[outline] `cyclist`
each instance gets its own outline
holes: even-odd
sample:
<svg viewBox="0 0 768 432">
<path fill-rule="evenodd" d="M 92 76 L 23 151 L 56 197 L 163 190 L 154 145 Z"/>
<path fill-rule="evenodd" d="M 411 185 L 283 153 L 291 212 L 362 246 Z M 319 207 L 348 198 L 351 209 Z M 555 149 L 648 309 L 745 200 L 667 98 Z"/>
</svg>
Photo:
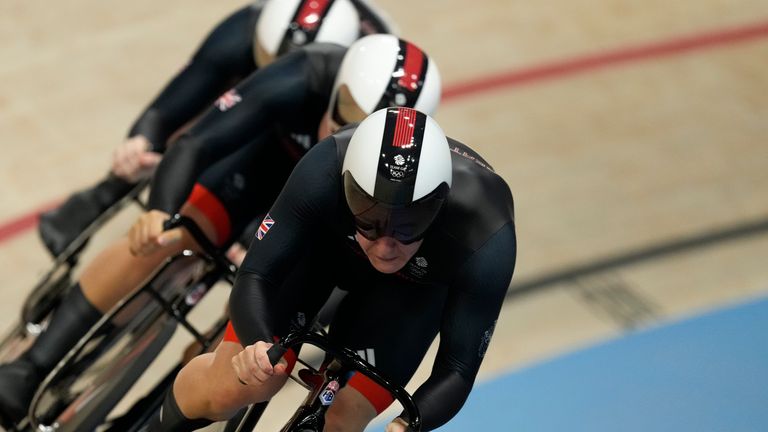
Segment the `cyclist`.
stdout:
<svg viewBox="0 0 768 432">
<path fill-rule="evenodd" d="M 347 49 L 336 44 L 316 43 L 287 54 L 255 73 L 234 89 L 243 99 L 226 110 L 211 110 L 170 148 L 155 175 L 149 202 L 152 210 L 141 216 L 127 237 L 118 240 L 97 256 L 85 269 L 79 281 L 52 316 L 48 328 L 19 360 L 0 367 L 0 414 L 13 419 L 23 416 L 38 384 L 52 368 L 104 313 L 142 282 L 166 257 L 185 249 L 195 248 L 193 241 L 181 229 L 163 232 L 162 223 L 172 214 L 180 211 L 195 219 L 213 242 L 223 247 L 230 243 L 250 220 L 267 210 L 298 160 L 317 140 L 342 124 L 361 120 L 376 109 L 400 104 L 417 107 L 428 112 L 434 111 L 440 98 L 440 79 L 438 69 L 418 47 L 394 36 L 381 34 L 364 37 Z"/>
<path fill-rule="evenodd" d="M 348 291 L 331 325 L 331 339 L 365 356 L 397 384 L 406 385 L 438 332 L 441 344 L 430 376 L 413 395 L 422 414 L 424 431 L 439 427 L 457 413 L 467 397 L 489 343 L 516 261 L 516 242 L 512 196 L 506 182 L 494 172 L 488 163 L 468 146 L 446 137 L 433 119 L 411 108 L 390 108 L 377 111 L 355 127 L 346 128 L 317 144 L 298 164 L 262 224 L 260 232 L 250 247 L 230 297 L 231 326 L 215 352 L 196 357 L 181 370 L 153 430 L 191 430 L 228 417 L 247 404 L 269 399 L 283 384 L 296 356 L 289 352 L 273 369 L 266 354 L 274 338 L 309 322 L 334 285 Z M 393 399 L 369 379 L 355 374 L 337 395 L 326 416 L 326 430 L 362 431 L 366 424 L 391 403 Z M 389 424 L 387 431 L 403 431 L 409 419 L 398 417 Z"/>
<path fill-rule="evenodd" d="M 253 4 L 243 7 L 217 25 L 206 38 L 187 64 L 165 87 L 133 124 L 125 141 L 115 150 L 109 175 L 91 188 L 73 194 L 60 207 L 40 215 L 39 234 L 49 251 L 56 257 L 90 224 L 106 209 L 126 195 L 139 180 L 149 177 L 159 162 L 168 142 L 215 101 L 219 109 L 225 109 L 237 96 L 225 92 L 257 69 L 266 65 L 276 57 L 292 49 L 315 41 L 334 42 L 347 46 L 354 40 L 366 34 L 391 33 L 393 28 L 386 17 L 367 0 L 281 0 L 277 1 L 257 0 Z M 258 19 L 264 13 L 265 19 Z"/>
</svg>

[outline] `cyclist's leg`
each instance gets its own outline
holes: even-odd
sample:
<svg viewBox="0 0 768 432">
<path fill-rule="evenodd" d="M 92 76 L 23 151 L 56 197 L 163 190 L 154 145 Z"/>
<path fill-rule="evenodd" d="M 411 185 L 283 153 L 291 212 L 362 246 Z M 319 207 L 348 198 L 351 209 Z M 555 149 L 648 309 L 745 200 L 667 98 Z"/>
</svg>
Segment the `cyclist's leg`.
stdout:
<svg viewBox="0 0 768 432">
<path fill-rule="evenodd" d="M 178 253 L 184 248 L 197 248 L 188 233 L 184 233 L 181 241 L 150 256 L 135 256 L 130 253 L 128 237 L 123 237 L 102 251 L 85 269 L 79 281 L 52 315 L 48 327 L 22 356 L 12 363 L 0 366 L 0 413 L 15 421 L 23 417 L 37 387 L 58 362 L 101 317 L 108 310 L 150 276 L 165 259 Z M 213 242 L 219 242 L 218 231 L 208 208 L 197 201 L 193 193 L 181 212 L 192 217 Z M 203 203 L 209 205 L 216 200 L 204 195 Z M 222 215 L 216 215 L 220 220 Z"/>
<path fill-rule="evenodd" d="M 98 320 L 101 315 L 84 297 L 79 284 L 75 284 L 57 309 L 49 322 L 48 329 L 37 338 L 29 349 L 13 362 L 0 366 L 0 412 L 6 419 L 17 421 L 23 418 L 39 384 L 60 359 L 89 327 Z"/>
<path fill-rule="evenodd" d="M 264 180 L 260 178 L 252 179 L 253 162 L 249 165 L 243 162 L 256 159 L 251 150 L 254 146 L 247 147 L 222 159 L 207 169 L 201 176 L 181 210 L 182 214 L 192 217 L 208 237 L 217 245 L 224 245 L 250 221 L 241 217 L 243 203 L 249 203 L 247 195 L 253 194 L 253 190 L 271 190 L 259 184 Z M 183 240 L 148 256 L 134 256 L 130 251 L 128 237 L 123 237 L 103 251 L 84 269 L 80 282 L 87 300 L 101 312 L 105 312 L 147 278 L 165 259 L 178 253 L 184 249 L 196 249 L 197 247 L 189 234 L 184 231 Z M 268 199 L 278 192 L 271 192 L 264 195 Z M 290 168 L 285 168 L 284 178 L 290 172 Z M 272 175 L 278 183 L 282 177 Z M 258 143 L 264 138 L 253 140 Z"/>
<path fill-rule="evenodd" d="M 174 383 L 172 397 L 175 397 L 177 405 L 184 416 L 189 419 L 205 418 L 218 421 L 228 419 L 244 406 L 268 400 L 284 385 L 288 375 L 275 377 L 262 385 L 244 385 L 239 382 L 232 366 L 232 359 L 243 350 L 241 343 L 229 336 L 219 344 L 214 352 L 200 355 L 193 359 L 181 370 Z M 227 332 L 231 332 L 230 326 Z"/>
<path fill-rule="evenodd" d="M 354 431 L 358 432 L 363 431 L 366 427 L 379 413 L 369 400 L 368 396 L 362 393 L 355 388 L 350 386 L 346 386 L 340 390 L 334 399 L 333 403 L 326 413 L 325 418 L 326 422 L 324 432 L 339 432 Z"/>
<path fill-rule="evenodd" d="M 225 209 L 228 217 L 225 222 L 213 215 L 211 219 L 219 236 L 231 243 L 258 214 L 263 214 L 279 192 L 295 162 L 276 144 L 274 136 L 266 134 L 255 139 L 252 143 L 220 161 L 201 175 L 198 193 L 215 197 L 217 202 Z M 196 357 L 186 364 L 177 377 L 172 392 L 167 393 L 164 405 L 169 407 L 169 414 L 155 420 L 151 430 L 182 430 L 201 423 L 203 419 L 221 420 L 229 418 L 241 408 L 249 404 L 269 399 L 284 383 L 284 378 L 274 380 L 274 384 L 262 388 L 242 385 L 236 378 L 230 361 L 243 349 L 230 327 L 227 335 L 213 353 L 207 353 Z"/>
<path fill-rule="evenodd" d="M 338 344 L 352 349 L 383 372 L 385 376 L 403 387 L 409 381 L 438 332 L 446 290 L 430 286 L 402 283 L 394 285 L 377 282 L 353 288 L 342 302 L 330 329 L 331 338 Z M 371 420 L 390 405 L 393 399 L 390 394 L 369 379 L 360 374 L 354 374 L 347 385 L 340 391 L 326 414 L 326 431 L 362 431 Z"/>
<path fill-rule="evenodd" d="M 236 377 L 231 360 L 244 349 L 230 325 L 223 340 L 214 353 L 204 354 L 195 358 L 183 368 L 177 377 L 173 387 L 173 394 L 169 393 L 167 398 L 175 398 L 175 403 L 183 417 L 196 420 L 202 418 L 219 420 L 228 418 L 246 405 L 267 400 L 276 393 L 283 384 L 286 376 L 270 381 L 269 385 L 262 387 L 241 384 Z M 301 258 L 279 291 L 275 305 L 275 316 L 279 318 L 277 334 L 285 334 L 291 329 L 310 325 L 320 309 L 328 298 L 335 285 L 334 278 L 327 270 L 326 259 L 339 255 L 318 246 Z M 172 430 L 175 425 L 181 424 L 186 420 L 177 417 L 174 424 L 170 418 L 163 418 L 162 426 L 154 430 Z M 286 355 L 290 369 L 295 361 L 295 355 L 290 352 Z"/>
<path fill-rule="evenodd" d="M 0 411 L 5 417 L 15 421 L 23 417 L 36 389 L 45 377 L 77 342 L 101 317 L 105 312 L 142 282 L 166 257 L 179 252 L 182 248 L 191 246 L 191 240 L 182 241 L 175 245 L 164 254 L 159 253 L 149 257 L 137 257 L 130 254 L 127 239 L 123 238 L 112 244 L 89 264 L 79 282 L 75 284 L 56 310 L 52 314 L 47 327 L 35 340 L 25 353 L 12 363 L 0 366 Z"/>
<path fill-rule="evenodd" d="M 212 241 L 220 246 L 228 244 L 250 221 L 245 215 L 255 193 L 265 191 L 264 197 L 269 203 L 279 190 L 268 179 L 280 185 L 290 172 L 290 168 L 285 168 L 280 159 L 271 153 L 265 154 L 264 146 L 259 144 L 272 139 L 269 133 L 254 139 L 251 144 L 217 161 L 203 172 L 180 212 L 193 218 Z M 182 241 L 146 257 L 134 257 L 129 250 L 127 237 L 98 257 L 83 273 L 81 281 L 86 296 L 99 310 L 106 311 L 144 280 L 163 260 L 185 248 L 194 248 L 194 242 L 186 232 Z M 270 160 L 270 176 L 261 175 L 265 170 L 254 162 L 261 160 Z M 273 166 L 281 168 L 285 173 L 281 175 Z M 114 268 L 114 271 L 105 272 L 104 268 Z"/>
<path fill-rule="evenodd" d="M 163 415 L 154 421 L 150 432 L 156 431 L 181 430 L 194 424 L 204 424 L 205 420 L 215 421 L 228 419 L 246 405 L 267 401 L 279 391 L 287 379 L 287 375 L 273 377 L 268 382 L 257 385 L 244 385 L 239 381 L 232 365 L 232 361 L 243 349 L 230 323 L 224 338 L 213 353 L 202 354 L 191 360 L 177 375 L 171 392 L 166 395 L 164 406 L 172 406 L 176 408 L 173 415 Z M 309 314 L 316 313 L 320 306 L 314 306 L 313 311 L 295 312 L 291 325 L 308 324 L 303 318 Z M 290 351 L 284 356 L 288 362 L 288 374 L 296 363 L 296 354 Z"/>
<path fill-rule="evenodd" d="M 132 190 L 135 185 L 119 178 L 110 173 L 107 177 L 92 187 L 73 194 L 63 203 L 58 207 L 41 214 L 38 227 L 38 231 L 43 242 L 53 256 L 57 256 L 108 208 L 115 204 Z"/>
<path fill-rule="evenodd" d="M 80 278 L 80 283 L 87 299 L 99 310 L 103 313 L 109 310 L 121 299 L 131 292 L 153 273 L 167 258 L 175 255 L 184 249 L 196 249 L 197 247 L 189 234 L 184 232 L 181 241 L 168 246 L 148 256 L 135 256 L 130 251 L 130 241 L 128 237 L 123 237 L 114 242 L 92 260 L 84 270 Z M 193 201 L 188 201 L 183 207 L 181 213 L 194 219 L 208 237 L 214 242 L 218 242 L 217 233 L 205 210 L 197 207 Z"/>
</svg>

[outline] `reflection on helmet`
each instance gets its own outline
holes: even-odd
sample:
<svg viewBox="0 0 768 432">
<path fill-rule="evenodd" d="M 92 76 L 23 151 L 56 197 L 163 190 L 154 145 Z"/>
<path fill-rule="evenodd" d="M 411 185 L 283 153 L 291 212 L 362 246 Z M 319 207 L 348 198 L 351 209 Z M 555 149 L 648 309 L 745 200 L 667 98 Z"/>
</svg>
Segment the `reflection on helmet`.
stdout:
<svg viewBox="0 0 768 432">
<path fill-rule="evenodd" d="M 359 15 L 350 0 L 267 0 L 264 4 L 255 29 L 254 47 L 256 62 L 259 67 L 264 67 L 279 56 L 313 42 L 332 42 L 347 47 L 358 38 L 360 29 Z"/>
<path fill-rule="evenodd" d="M 383 236 L 392 237 L 406 245 L 422 238 L 434 220 L 448 195 L 452 179 L 452 167 L 449 147 L 443 131 L 432 118 L 411 108 L 389 108 L 380 110 L 369 116 L 357 127 L 350 141 L 344 160 L 342 170 L 345 195 L 349 207 L 354 217 L 357 231 L 371 241 Z"/>
<path fill-rule="evenodd" d="M 411 107 L 430 115 L 434 113 L 440 100 L 441 82 L 439 71 L 435 63 L 418 47 L 393 35 L 377 34 L 358 39 L 349 49 L 344 58 L 335 82 L 333 94 L 329 107 L 331 118 L 339 125 L 362 120 L 353 116 L 357 114 L 369 114 L 379 109 L 389 107 Z M 345 111 L 344 103 L 349 107 Z"/>
</svg>

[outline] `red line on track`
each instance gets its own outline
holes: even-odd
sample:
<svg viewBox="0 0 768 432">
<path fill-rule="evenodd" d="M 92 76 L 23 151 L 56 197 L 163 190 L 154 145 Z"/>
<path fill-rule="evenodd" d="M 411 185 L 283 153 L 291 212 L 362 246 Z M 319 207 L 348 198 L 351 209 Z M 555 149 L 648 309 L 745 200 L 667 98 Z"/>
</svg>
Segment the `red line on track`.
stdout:
<svg viewBox="0 0 768 432">
<path fill-rule="evenodd" d="M 443 101 L 447 102 L 499 88 L 518 86 L 545 80 L 559 78 L 619 64 L 681 54 L 690 51 L 734 44 L 768 36 L 768 22 L 761 22 L 756 24 L 682 37 L 641 45 L 627 47 L 602 53 L 590 54 L 518 70 L 514 70 L 446 86 L 443 91 Z M 20 234 L 35 227 L 40 213 L 56 206 L 59 201 L 42 206 L 27 214 L 0 224 L 0 244 Z"/>
<path fill-rule="evenodd" d="M 37 226 L 40 213 L 42 213 L 58 206 L 61 202 L 60 200 L 56 200 L 40 207 L 26 214 L 0 224 L 0 243 L 7 241 L 24 232 Z"/>
<path fill-rule="evenodd" d="M 632 46 L 602 53 L 590 54 L 518 70 L 509 71 L 444 87 L 443 95 L 444 102 L 502 87 L 518 86 L 544 80 L 557 78 L 628 62 L 681 54 L 690 51 L 743 42 L 768 36 L 768 21 L 751 25 L 677 38 L 642 45 Z"/>
</svg>

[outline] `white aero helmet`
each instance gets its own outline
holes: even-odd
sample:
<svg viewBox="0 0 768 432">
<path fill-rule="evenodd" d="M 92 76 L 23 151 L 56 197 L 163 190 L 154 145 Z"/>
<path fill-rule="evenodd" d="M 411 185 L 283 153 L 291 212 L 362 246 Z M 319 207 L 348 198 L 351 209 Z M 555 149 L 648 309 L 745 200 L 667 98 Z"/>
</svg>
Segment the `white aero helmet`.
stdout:
<svg viewBox="0 0 768 432">
<path fill-rule="evenodd" d="M 398 107 L 382 109 L 369 116 L 359 124 L 350 140 L 343 163 L 342 170 L 345 198 L 354 218 L 357 231 L 369 240 L 375 240 L 382 236 L 392 237 L 404 244 L 412 243 L 422 238 L 436 217 L 448 195 L 452 181 L 452 166 L 450 149 L 443 131 L 431 117 L 411 108 Z"/>
<path fill-rule="evenodd" d="M 359 37 L 360 29 L 360 19 L 356 9 L 350 0 L 267 0 L 263 5 L 255 30 L 254 47 L 257 66 L 263 67 L 278 57 L 292 50 L 314 42 L 332 42 L 347 47 Z"/>
<path fill-rule="evenodd" d="M 436 64 L 416 45 L 389 34 L 376 34 L 361 38 L 351 45 L 343 59 L 334 86 L 329 108 L 332 119 L 339 125 L 359 121 L 365 116 L 385 107 L 411 107 L 429 115 L 434 114 L 441 98 L 441 78 Z"/>
</svg>

